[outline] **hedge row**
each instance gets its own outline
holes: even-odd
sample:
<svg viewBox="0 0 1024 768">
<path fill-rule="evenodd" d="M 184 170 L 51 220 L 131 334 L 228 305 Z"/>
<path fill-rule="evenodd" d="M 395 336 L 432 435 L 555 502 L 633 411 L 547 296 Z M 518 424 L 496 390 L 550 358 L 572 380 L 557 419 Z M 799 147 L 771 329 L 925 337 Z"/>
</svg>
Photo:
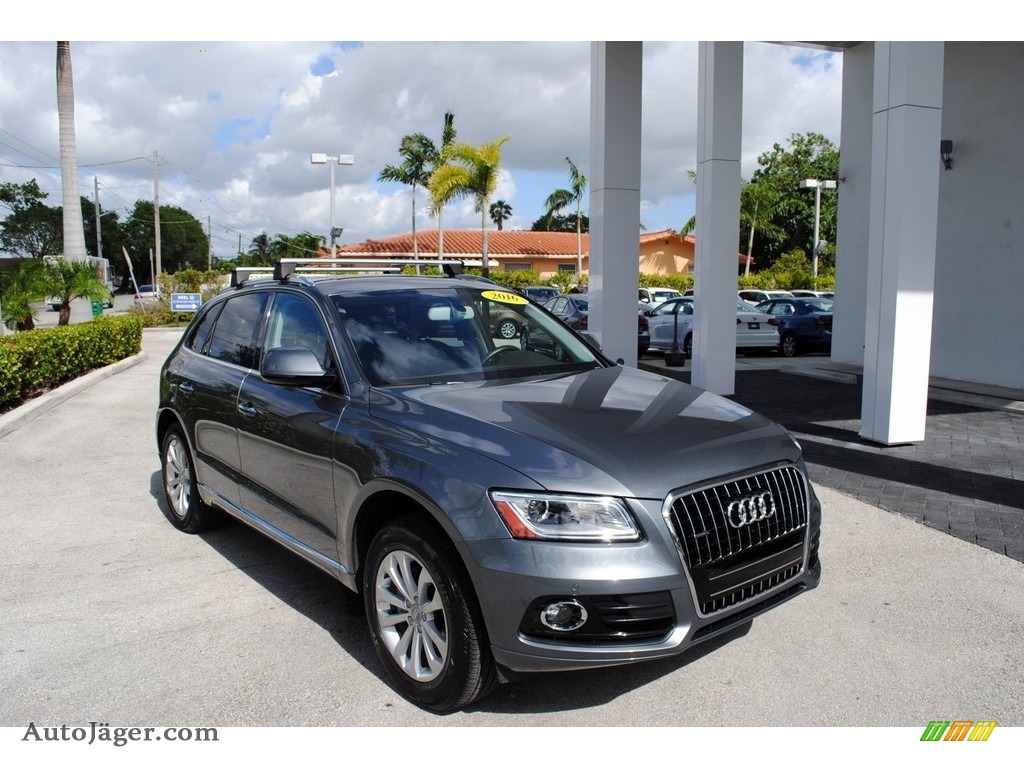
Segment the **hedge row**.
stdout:
<svg viewBox="0 0 1024 768">
<path fill-rule="evenodd" d="M 91 370 L 105 366 L 139 353 L 141 349 L 143 323 L 141 318 L 129 316 L 107 316 L 81 324 L 19 332 L 11 336 L 0 337 L 0 410 L 6 410 L 40 393 L 83 375 Z"/>
</svg>

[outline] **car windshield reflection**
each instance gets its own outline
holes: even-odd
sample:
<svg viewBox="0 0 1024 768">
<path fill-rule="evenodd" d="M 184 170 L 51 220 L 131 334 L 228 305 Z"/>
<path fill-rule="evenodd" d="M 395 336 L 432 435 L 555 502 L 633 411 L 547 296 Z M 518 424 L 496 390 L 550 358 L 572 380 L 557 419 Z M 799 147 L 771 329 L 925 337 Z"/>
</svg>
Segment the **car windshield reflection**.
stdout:
<svg viewBox="0 0 1024 768">
<path fill-rule="evenodd" d="M 331 297 L 365 376 L 372 386 L 402 386 L 561 375 L 602 367 L 607 364 L 589 345 L 555 318 L 517 294 L 500 289 L 489 290 L 441 285 L 435 290 L 395 290 L 338 294 Z M 495 336 L 491 319 L 499 313 L 504 317 L 513 316 L 520 330 L 518 338 Z"/>
</svg>

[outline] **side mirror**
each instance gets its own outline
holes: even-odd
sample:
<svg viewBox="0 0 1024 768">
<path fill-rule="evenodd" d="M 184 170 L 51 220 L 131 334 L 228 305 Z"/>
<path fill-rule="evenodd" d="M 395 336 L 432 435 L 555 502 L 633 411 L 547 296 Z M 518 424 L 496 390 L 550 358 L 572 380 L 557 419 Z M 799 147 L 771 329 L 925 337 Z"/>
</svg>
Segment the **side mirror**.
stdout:
<svg viewBox="0 0 1024 768">
<path fill-rule="evenodd" d="M 262 377 L 270 383 L 299 386 L 324 386 L 333 379 L 333 375 L 323 369 L 317 356 L 305 346 L 290 346 L 271 349 L 263 357 L 260 372 Z"/>
<path fill-rule="evenodd" d="M 601 352 L 601 346 L 596 336 L 594 336 L 591 332 L 587 331 L 582 331 L 579 335 L 585 339 L 588 343 L 598 351 Z"/>
</svg>

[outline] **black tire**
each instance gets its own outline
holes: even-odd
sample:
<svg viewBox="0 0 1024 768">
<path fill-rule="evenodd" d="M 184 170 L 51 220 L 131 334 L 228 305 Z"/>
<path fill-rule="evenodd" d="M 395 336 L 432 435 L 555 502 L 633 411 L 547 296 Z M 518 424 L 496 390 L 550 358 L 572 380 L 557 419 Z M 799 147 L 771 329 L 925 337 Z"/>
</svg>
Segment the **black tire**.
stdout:
<svg viewBox="0 0 1024 768">
<path fill-rule="evenodd" d="M 519 325 L 514 320 L 508 319 L 502 319 L 498 325 L 498 336 L 503 339 L 509 340 L 515 338 L 519 335 L 520 331 Z"/>
<path fill-rule="evenodd" d="M 786 333 L 781 337 L 779 349 L 781 355 L 785 357 L 793 357 L 797 355 L 798 351 L 798 346 L 796 336 L 792 333 Z"/>
<path fill-rule="evenodd" d="M 167 517 L 176 528 L 188 533 L 198 533 L 213 528 L 222 521 L 221 512 L 205 504 L 200 497 L 192 458 L 188 444 L 179 428 L 175 426 L 168 429 L 162 441 L 161 458 L 163 486 L 167 505 Z"/>
<path fill-rule="evenodd" d="M 372 641 L 377 654 L 394 688 L 410 701 L 429 710 L 444 712 L 458 709 L 488 694 L 497 684 L 497 674 L 472 584 L 452 543 L 432 526 L 412 517 L 399 518 L 378 532 L 371 542 L 362 576 L 362 589 Z"/>
<path fill-rule="evenodd" d="M 688 359 L 692 359 L 692 334 L 688 333 L 685 338 L 683 346 L 684 350 L 685 357 Z"/>
</svg>

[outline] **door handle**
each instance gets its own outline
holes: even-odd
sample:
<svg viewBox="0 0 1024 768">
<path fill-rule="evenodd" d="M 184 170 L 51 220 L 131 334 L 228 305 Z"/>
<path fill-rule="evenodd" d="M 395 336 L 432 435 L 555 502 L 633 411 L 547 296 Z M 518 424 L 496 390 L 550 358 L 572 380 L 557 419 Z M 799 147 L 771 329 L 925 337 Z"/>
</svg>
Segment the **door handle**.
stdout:
<svg viewBox="0 0 1024 768">
<path fill-rule="evenodd" d="M 194 393 L 195 390 L 193 384 L 187 381 L 181 381 L 178 385 L 179 391 L 186 395 L 190 395 Z"/>
<path fill-rule="evenodd" d="M 251 417 L 256 416 L 258 412 L 256 407 L 251 402 L 239 402 L 237 408 L 239 412 L 245 416 Z"/>
</svg>

